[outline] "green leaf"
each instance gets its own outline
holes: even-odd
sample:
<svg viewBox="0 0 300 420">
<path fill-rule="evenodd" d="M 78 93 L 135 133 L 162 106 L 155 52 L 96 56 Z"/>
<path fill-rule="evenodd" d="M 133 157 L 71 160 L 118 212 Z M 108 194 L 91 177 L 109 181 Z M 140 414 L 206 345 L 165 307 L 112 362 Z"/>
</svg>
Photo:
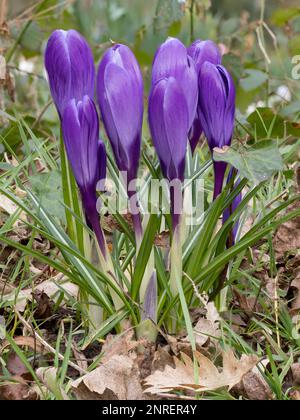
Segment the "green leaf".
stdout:
<svg viewBox="0 0 300 420">
<path fill-rule="evenodd" d="M 76 182 L 73 174 L 65 151 L 65 147 L 63 141 L 63 137 L 61 133 L 60 146 L 61 168 L 61 177 L 62 183 L 63 199 L 65 206 L 65 213 L 67 225 L 70 237 L 75 242 L 82 253 L 84 253 L 83 236 L 83 230 L 81 225 L 76 219 L 72 213 L 73 212 L 80 220 L 82 216 L 81 210 L 78 198 L 78 194 Z M 72 212 L 68 210 L 71 208 Z"/>
<path fill-rule="evenodd" d="M 263 108 L 258 108 L 248 117 L 247 121 L 251 124 L 254 129 L 257 138 L 276 138 L 276 137 L 280 138 L 284 137 L 284 122 L 283 118 L 278 115 L 274 114 L 274 112 L 271 108 L 261 107 Z"/>
<path fill-rule="evenodd" d="M 63 222 L 65 222 L 65 211 L 64 207 L 61 203 L 63 202 L 63 197 L 61 181 L 61 174 L 57 171 L 52 171 L 48 173 L 39 174 L 29 177 L 30 182 L 33 190 L 34 191 L 43 207 L 47 208 L 48 213 L 53 217 L 56 217 Z"/>
<path fill-rule="evenodd" d="M 174 22 L 180 21 L 183 15 L 182 9 L 180 3 L 176 0 L 158 0 L 155 16 L 153 24 L 154 33 L 157 33 L 165 29 L 170 27 Z"/>
<path fill-rule="evenodd" d="M 300 100 L 297 100 L 290 103 L 286 106 L 280 111 L 280 115 L 283 117 L 287 117 L 294 114 L 298 114 L 300 111 Z"/>
<path fill-rule="evenodd" d="M 283 163 L 281 155 L 275 142 L 269 141 L 265 141 L 256 144 L 251 148 L 244 148 L 237 151 L 230 147 L 222 149 L 214 148 L 214 159 L 217 161 L 221 161 L 229 163 L 239 171 L 241 178 L 246 178 L 254 184 L 257 185 L 271 177 L 275 173 L 283 169 Z"/>
<path fill-rule="evenodd" d="M 233 17 L 223 21 L 221 24 L 220 31 L 221 35 L 229 36 L 233 34 L 236 30 L 237 31 L 240 25 L 240 19 L 237 17 Z"/>
<path fill-rule="evenodd" d="M 246 69 L 245 71 L 246 75 L 248 76 L 240 80 L 240 84 L 244 91 L 251 91 L 256 89 L 259 87 L 268 80 L 268 76 L 266 73 L 259 70 L 253 69 Z"/>
<path fill-rule="evenodd" d="M 221 213 L 222 205 L 224 197 L 223 193 L 218 199 L 214 201 L 209 212 L 196 243 L 194 247 L 189 260 L 188 259 L 187 267 L 184 268 L 186 273 L 192 278 L 196 276 L 201 268 L 203 257 L 212 239 L 214 231 Z"/>
<path fill-rule="evenodd" d="M 287 213 L 287 214 L 271 224 L 256 232 L 256 227 L 252 228 L 237 244 L 218 255 L 213 261 L 209 262 L 206 266 L 202 268 L 201 273 L 197 277 L 193 279 L 196 285 L 204 281 L 214 272 L 221 272 L 227 263 L 248 248 L 251 247 L 277 228 L 282 224 L 300 215 L 300 208 L 295 210 Z M 159 322 L 159 326 L 162 324 L 166 316 L 178 301 L 179 296 L 176 296 L 166 309 Z M 185 287 L 185 293 L 186 293 L 193 289 L 194 285 L 189 282 Z M 282 207 L 274 210 L 273 214 L 275 217 L 275 213 L 279 213 Z M 205 290 L 212 285 L 206 285 Z M 257 228 L 262 226 L 258 223 Z M 287 207 L 286 202 L 284 207 Z"/>
<path fill-rule="evenodd" d="M 300 137 L 300 124 L 284 119 L 283 116 L 274 113 L 274 111 L 270 108 L 257 108 L 248 118 L 247 120 L 253 127 L 256 139 L 277 138 L 283 138 L 289 136 Z M 296 109 L 297 103 L 293 107 L 294 111 Z"/>
<path fill-rule="evenodd" d="M 138 296 L 140 287 L 146 268 L 151 252 L 154 242 L 155 236 L 157 232 L 159 225 L 159 216 L 156 214 L 152 214 L 149 219 L 149 221 L 145 232 L 143 238 L 139 251 L 136 262 L 135 270 L 133 275 L 131 293 L 132 299 L 136 300 Z"/>
<path fill-rule="evenodd" d="M 31 22 L 30 26 L 27 29 L 22 36 L 20 40 L 20 44 L 23 49 L 23 54 L 28 58 L 35 55 L 41 51 L 42 44 L 44 37 L 41 29 L 39 25 L 35 22 Z M 12 26 L 11 30 L 13 38 L 17 40 L 24 27 L 17 28 L 16 26 Z"/>
<path fill-rule="evenodd" d="M 244 71 L 241 59 L 238 55 L 235 55 L 231 53 L 230 53 L 223 55 L 222 61 L 223 65 L 227 68 L 236 80 L 239 81 L 242 76 Z"/>
<path fill-rule="evenodd" d="M 297 35 L 292 37 L 289 42 L 288 45 L 290 53 L 292 56 L 297 55 L 299 55 L 300 36 L 300 34 Z"/>
<path fill-rule="evenodd" d="M 300 8 L 286 8 L 284 9 L 279 9 L 274 12 L 271 17 L 271 21 L 274 25 L 283 26 L 289 21 L 295 17 L 300 15 Z"/>
</svg>

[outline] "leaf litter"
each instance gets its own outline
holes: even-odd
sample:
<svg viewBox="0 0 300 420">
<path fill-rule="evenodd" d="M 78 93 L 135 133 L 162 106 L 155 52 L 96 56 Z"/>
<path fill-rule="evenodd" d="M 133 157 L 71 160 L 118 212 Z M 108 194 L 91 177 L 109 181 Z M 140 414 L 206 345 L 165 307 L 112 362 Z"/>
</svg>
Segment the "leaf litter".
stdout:
<svg viewBox="0 0 300 420">
<path fill-rule="evenodd" d="M 222 388 L 226 388 L 230 390 L 234 385 L 238 384 L 247 373 L 252 370 L 254 366 L 258 363 L 258 357 L 254 355 L 242 355 L 241 359 L 237 359 L 232 350 L 223 352 L 223 367 L 220 371 L 215 364 L 207 357 L 196 351 L 196 359 L 199 365 L 199 381 L 195 384 L 194 369 L 194 363 L 192 359 L 184 353 L 181 354 L 181 359 L 174 357 L 175 368 L 168 366 L 162 371 L 156 371 L 145 380 L 146 392 L 153 394 L 160 394 L 179 391 L 186 392 L 192 392 L 196 394 L 202 392 L 213 391 Z"/>
</svg>

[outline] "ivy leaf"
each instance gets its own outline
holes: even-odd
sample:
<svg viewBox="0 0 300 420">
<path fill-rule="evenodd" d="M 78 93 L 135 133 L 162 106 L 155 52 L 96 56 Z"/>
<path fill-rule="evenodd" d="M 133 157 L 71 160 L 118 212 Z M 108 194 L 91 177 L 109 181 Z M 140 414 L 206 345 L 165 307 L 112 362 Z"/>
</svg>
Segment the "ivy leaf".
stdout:
<svg viewBox="0 0 300 420">
<path fill-rule="evenodd" d="M 237 151 L 231 147 L 226 146 L 223 148 L 214 148 L 214 161 L 220 161 L 229 163 L 239 171 L 241 178 L 246 178 L 255 185 L 257 185 L 271 177 L 276 172 L 283 170 L 283 161 L 279 149 L 275 142 L 268 140 L 256 144 L 250 148 L 244 148 Z"/>
<path fill-rule="evenodd" d="M 237 82 L 242 78 L 244 71 L 240 56 L 235 55 L 230 52 L 230 53 L 224 55 L 222 59 L 222 62 L 224 66 L 228 69 Z"/>
<path fill-rule="evenodd" d="M 268 78 L 268 76 L 266 73 L 259 70 L 253 69 L 246 69 L 245 72 L 247 76 L 247 77 L 244 78 L 240 80 L 240 84 L 244 91 L 251 91 L 256 89 L 266 82 Z"/>
<path fill-rule="evenodd" d="M 50 215 L 59 219 L 60 221 L 65 222 L 65 210 L 63 204 L 63 195 L 61 181 L 61 175 L 59 171 L 52 171 L 48 173 L 39 174 L 29 177 L 32 189 L 36 194 L 40 201 L 41 205 L 47 209 Z"/>
<path fill-rule="evenodd" d="M 156 15 L 153 24 L 154 33 L 158 33 L 160 31 L 168 28 L 175 22 L 180 21 L 183 16 L 183 12 L 182 5 L 176 0 L 158 0 L 156 11 Z"/>
<path fill-rule="evenodd" d="M 153 394 L 160 394 L 180 391 L 189 395 L 193 392 L 200 392 L 211 391 L 222 388 L 230 389 L 235 385 L 240 382 L 245 375 L 254 368 L 258 361 L 257 355 L 242 355 L 241 359 L 238 359 L 231 350 L 222 353 L 223 361 L 223 366 L 221 370 L 208 358 L 197 351 L 195 355 L 200 367 L 199 372 L 199 377 L 197 383 L 195 383 L 194 368 L 194 361 L 187 355 L 181 352 L 181 359 L 174 357 L 173 359 L 175 367 L 168 366 L 167 364 L 163 371 L 157 370 L 145 379 L 146 392 Z"/>
</svg>

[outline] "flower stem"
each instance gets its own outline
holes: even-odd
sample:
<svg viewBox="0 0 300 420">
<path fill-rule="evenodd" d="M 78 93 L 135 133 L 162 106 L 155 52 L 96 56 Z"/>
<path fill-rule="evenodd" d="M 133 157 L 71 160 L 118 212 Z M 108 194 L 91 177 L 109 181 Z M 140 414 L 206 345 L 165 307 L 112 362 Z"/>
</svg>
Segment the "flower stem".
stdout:
<svg viewBox="0 0 300 420">
<path fill-rule="evenodd" d="M 136 191 L 128 191 L 129 205 L 129 210 L 132 216 L 133 226 L 135 234 L 137 251 L 138 251 L 141 244 L 143 235 L 143 231 L 140 211 L 137 212 L 137 208 L 139 208 L 138 202 L 137 201 L 133 204 L 132 202 L 133 198 L 137 196 L 137 195 Z"/>
<path fill-rule="evenodd" d="M 215 179 L 214 184 L 214 192 L 213 199 L 215 200 L 221 193 L 222 192 L 224 179 L 227 166 L 227 163 L 223 162 L 215 162 L 213 163 L 214 169 L 214 175 Z"/>
</svg>

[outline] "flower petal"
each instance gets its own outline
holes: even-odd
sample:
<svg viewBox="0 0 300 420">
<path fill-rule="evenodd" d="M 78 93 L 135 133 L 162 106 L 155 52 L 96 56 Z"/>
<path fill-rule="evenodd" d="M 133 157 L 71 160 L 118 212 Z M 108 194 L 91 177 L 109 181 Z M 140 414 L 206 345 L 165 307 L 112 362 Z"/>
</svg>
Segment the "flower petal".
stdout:
<svg viewBox="0 0 300 420">
<path fill-rule="evenodd" d="M 209 146 L 212 150 L 215 147 L 222 147 L 224 144 L 224 117 L 227 106 L 227 96 L 222 77 L 216 66 L 209 62 L 205 62 L 202 67 L 199 77 L 199 114 L 202 127 L 208 140 Z"/>
<path fill-rule="evenodd" d="M 93 58 L 91 50 L 84 38 L 76 30 L 65 31 L 61 30 L 57 30 L 53 32 L 48 41 L 45 53 L 45 66 L 48 74 L 51 93 L 61 118 L 65 108 L 73 97 L 77 102 L 87 95 L 93 100 L 94 92 L 94 86 L 95 72 Z"/>
<path fill-rule="evenodd" d="M 166 77 L 175 77 L 183 90 L 186 97 L 186 101 L 188 106 L 189 118 L 189 128 L 191 127 L 196 113 L 198 97 L 197 74 L 193 60 L 188 55 L 187 50 L 182 42 L 174 38 L 168 38 L 167 41 L 162 44 L 156 53 L 153 64 L 152 75 L 152 84 L 154 84 L 160 79 Z"/>
<path fill-rule="evenodd" d="M 183 93 L 179 84 L 176 79 L 171 77 L 167 79 L 162 79 L 155 84 L 151 93 L 149 101 L 149 123 L 153 141 L 155 147 L 161 162 L 162 170 L 165 176 L 170 180 L 178 178 L 182 180 L 184 176 L 185 156 L 187 143 L 188 121 L 188 109 L 184 93 Z"/>
<path fill-rule="evenodd" d="M 89 190 L 91 186 L 95 187 L 97 180 L 99 170 L 98 165 L 98 145 L 99 125 L 97 112 L 94 104 L 88 96 L 84 96 L 83 101 L 76 103 L 75 99 L 71 100 L 65 110 L 63 115 L 62 124 L 64 140 L 68 157 L 70 163 L 77 183 L 81 189 Z"/>
<path fill-rule="evenodd" d="M 191 45 L 188 49 L 188 53 L 192 58 L 195 64 L 196 69 L 198 76 L 203 64 L 207 61 L 212 63 L 216 65 L 221 64 L 222 57 L 219 49 L 217 45 L 213 41 L 209 40 L 201 41 L 197 40 L 191 44 Z"/>
<path fill-rule="evenodd" d="M 97 87 L 98 99 L 102 117 L 106 131 L 112 146 L 119 170 L 124 171 L 128 171 L 128 178 L 132 178 L 136 175 L 140 153 L 141 135 L 143 116 L 143 83 L 140 69 L 136 60 L 130 49 L 126 46 L 118 44 L 108 50 L 105 54 L 99 66 Z"/>
</svg>

